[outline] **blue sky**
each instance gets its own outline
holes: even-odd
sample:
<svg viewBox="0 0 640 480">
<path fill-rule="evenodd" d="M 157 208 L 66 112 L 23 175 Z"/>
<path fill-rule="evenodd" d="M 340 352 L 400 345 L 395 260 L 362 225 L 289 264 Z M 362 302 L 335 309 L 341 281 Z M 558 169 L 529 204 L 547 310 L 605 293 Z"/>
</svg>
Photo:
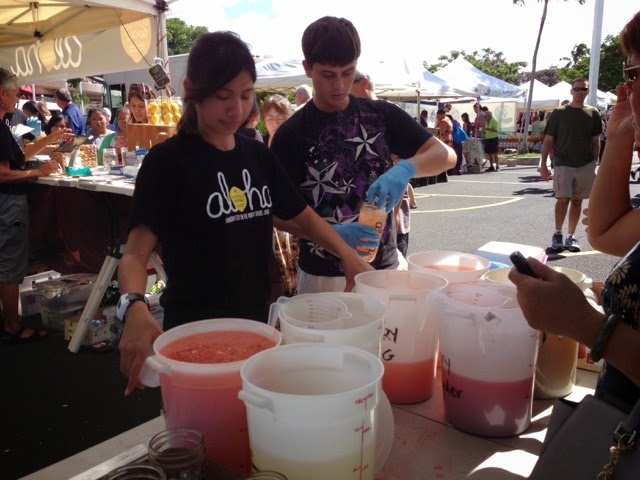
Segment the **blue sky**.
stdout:
<svg viewBox="0 0 640 480">
<path fill-rule="evenodd" d="M 511 0 L 449 0 L 445 2 L 424 0 L 394 0 L 385 4 L 364 0 L 179 0 L 171 5 L 172 16 L 180 18 L 189 24 L 206 26 L 209 30 L 231 30 L 237 32 L 252 48 L 254 54 L 280 57 L 301 58 L 300 40 L 305 27 L 313 21 L 325 15 L 346 17 L 354 23 L 360 34 L 364 56 L 381 59 L 400 54 L 416 62 L 427 61 L 434 64 L 440 55 L 446 55 L 452 50 L 464 50 L 469 53 L 486 47 L 503 53 L 508 61 L 526 61 L 530 66 L 543 5 L 536 0 L 528 0 L 523 7 L 514 6 Z M 587 0 L 584 6 L 575 1 L 550 0 L 548 14 L 538 57 L 538 69 L 561 64 L 559 58 L 569 57 L 574 44 L 585 43 L 591 48 L 595 0 Z M 640 9 L 640 4 L 632 0 L 604 0 L 602 39 L 608 34 L 617 35 L 626 22 Z"/>
</svg>

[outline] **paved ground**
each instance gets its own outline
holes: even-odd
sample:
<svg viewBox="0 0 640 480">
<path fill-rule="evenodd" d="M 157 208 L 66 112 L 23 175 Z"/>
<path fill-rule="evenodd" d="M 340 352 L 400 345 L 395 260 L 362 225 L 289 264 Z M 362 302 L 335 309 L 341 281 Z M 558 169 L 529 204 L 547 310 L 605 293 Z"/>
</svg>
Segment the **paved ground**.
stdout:
<svg viewBox="0 0 640 480">
<path fill-rule="evenodd" d="M 535 166 L 521 165 L 511 168 L 502 166 L 500 172 L 475 174 L 449 177 L 449 182 L 417 188 L 416 193 L 418 209 L 412 211 L 409 253 L 431 250 L 450 250 L 472 253 L 479 247 L 493 240 L 549 247 L 554 229 L 554 219 L 553 214 L 555 202 L 551 182 L 542 181 Z M 552 264 L 580 270 L 598 282 L 604 280 L 617 258 L 596 251 L 588 244 L 584 226 L 580 224 L 576 234 L 584 251 L 576 254 L 567 252 L 549 258 Z M 632 182 L 630 186 L 632 196 L 640 205 L 640 184 Z M 588 201 L 584 201 L 583 207 L 588 207 Z"/>
</svg>

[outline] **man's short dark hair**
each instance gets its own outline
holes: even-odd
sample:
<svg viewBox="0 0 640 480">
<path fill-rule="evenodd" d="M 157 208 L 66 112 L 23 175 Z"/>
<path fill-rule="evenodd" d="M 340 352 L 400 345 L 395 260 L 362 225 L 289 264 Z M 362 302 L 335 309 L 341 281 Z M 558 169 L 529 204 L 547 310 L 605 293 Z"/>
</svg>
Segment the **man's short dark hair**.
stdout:
<svg viewBox="0 0 640 480">
<path fill-rule="evenodd" d="M 343 66 L 355 61 L 359 58 L 361 51 L 360 38 L 354 25 L 347 19 L 329 16 L 325 16 L 312 23 L 305 29 L 302 39 L 302 48 L 305 60 L 312 66 L 317 63 L 333 66 Z"/>
<path fill-rule="evenodd" d="M 438 114 L 436 115 L 445 115 L 446 113 L 447 112 L 443 109 L 438 109 L 436 113 Z"/>
<path fill-rule="evenodd" d="M 58 99 L 65 102 L 70 102 L 72 101 L 72 97 L 68 89 L 64 88 L 60 88 L 55 92 L 54 96 Z"/>
<path fill-rule="evenodd" d="M 581 77 L 574 79 L 571 84 L 572 86 L 572 87 L 578 82 L 589 82 L 588 78 L 584 77 Z"/>
</svg>

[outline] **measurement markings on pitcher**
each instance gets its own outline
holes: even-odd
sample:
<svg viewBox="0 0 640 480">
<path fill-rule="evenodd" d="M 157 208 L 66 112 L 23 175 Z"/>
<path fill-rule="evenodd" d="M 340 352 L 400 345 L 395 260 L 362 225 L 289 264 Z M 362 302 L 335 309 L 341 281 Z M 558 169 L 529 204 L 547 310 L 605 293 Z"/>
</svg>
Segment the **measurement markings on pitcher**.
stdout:
<svg viewBox="0 0 640 480">
<path fill-rule="evenodd" d="M 358 476 L 359 480 L 362 480 L 363 473 L 369 468 L 369 464 L 364 464 L 364 455 L 365 435 L 370 432 L 372 426 L 365 425 L 365 421 L 363 417 L 362 424 L 358 427 L 354 429 L 355 433 L 360 434 L 360 464 L 352 469 L 353 473 L 358 472 Z M 367 407 L 368 401 L 374 397 L 374 393 L 370 392 L 367 396 L 355 400 L 355 405 L 363 405 L 365 413 L 368 411 Z"/>
</svg>

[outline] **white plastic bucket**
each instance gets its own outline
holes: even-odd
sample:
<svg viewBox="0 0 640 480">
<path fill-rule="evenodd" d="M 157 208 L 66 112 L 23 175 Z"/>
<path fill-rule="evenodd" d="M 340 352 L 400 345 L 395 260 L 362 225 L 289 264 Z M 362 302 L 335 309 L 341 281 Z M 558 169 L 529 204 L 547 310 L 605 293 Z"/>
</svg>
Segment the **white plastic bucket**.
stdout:
<svg viewBox="0 0 640 480">
<path fill-rule="evenodd" d="M 193 322 L 169 330 L 158 337 L 154 342 L 153 349 L 154 354 L 146 359 L 146 365 L 159 374 L 167 429 L 178 428 L 193 428 L 203 433 L 206 444 L 206 458 L 223 465 L 236 473 L 247 473 L 251 471 L 249 444 L 246 422 L 246 410 L 243 402 L 238 399 L 238 393 L 241 388 L 240 368 L 246 360 L 226 363 L 210 364 L 189 363 L 170 359 L 159 353 L 169 344 L 177 340 L 194 335 L 217 331 L 235 331 L 255 333 L 273 341 L 276 346 L 280 345 L 282 338 L 280 333 L 272 327 L 257 321 L 242 319 L 225 318 Z"/>
<path fill-rule="evenodd" d="M 381 394 L 382 363 L 376 356 L 355 347 L 325 344 L 294 344 L 260 352 L 245 362 L 241 370 L 243 389 L 238 396 L 246 403 L 252 461 L 258 470 L 274 470 L 282 473 L 290 480 L 331 480 L 354 479 L 373 480 L 375 471 L 376 441 L 381 419 L 375 413 Z"/>
<path fill-rule="evenodd" d="M 435 318 L 428 314 L 428 302 L 432 293 L 446 287 L 447 281 L 439 276 L 416 271 L 402 271 L 380 270 L 358 274 L 355 278 L 355 291 L 381 301 L 387 308 L 384 330 L 381 345 L 381 357 L 385 364 L 385 373 L 383 379 L 383 388 L 391 403 L 417 403 L 428 399 L 432 396 L 436 369 L 436 355 L 438 342 Z"/>
<path fill-rule="evenodd" d="M 338 329 L 343 328 L 345 322 L 350 316 L 347 310 L 347 306 L 334 295 L 329 295 L 321 296 L 317 294 L 302 294 L 291 298 L 287 297 L 280 297 L 270 307 L 268 324 L 275 327 L 277 318 L 284 320 L 291 325 L 295 325 L 301 328 L 317 330 L 330 329 Z"/>
<path fill-rule="evenodd" d="M 440 350 L 442 361 L 442 379 L 445 413 L 446 419 L 456 427 L 473 434 L 496 437 L 512 436 L 521 433 L 530 425 L 532 408 L 534 376 L 539 334 L 528 325 L 521 310 L 517 304 L 515 287 L 484 284 L 450 284 L 445 291 L 433 298 L 433 311 L 439 326 Z"/>
<path fill-rule="evenodd" d="M 409 265 L 409 270 L 416 270 L 438 275 L 443 277 L 450 283 L 473 283 L 478 282 L 481 278 L 490 268 L 490 261 L 482 257 L 475 255 L 466 253 L 451 251 L 426 251 L 412 254 L 407 257 Z"/>
<path fill-rule="evenodd" d="M 343 322 L 332 329 L 313 329 L 301 326 L 291 321 L 288 315 L 280 315 L 280 327 L 283 337 L 283 344 L 306 343 L 328 343 L 353 346 L 367 351 L 377 356 L 380 356 L 380 342 L 383 331 L 383 325 L 386 309 L 380 301 L 362 294 L 331 292 L 305 295 L 321 298 L 326 297 L 339 301 L 346 306 L 348 316 L 344 317 Z M 275 325 L 276 317 L 270 317 L 269 321 L 271 325 Z"/>
<path fill-rule="evenodd" d="M 580 289 L 584 291 L 590 288 L 592 284 L 592 280 L 585 274 L 577 270 L 564 267 L 551 266 L 549 267 L 560 273 L 567 275 Z M 508 266 L 509 267 L 498 268 L 487 272 L 483 275 L 482 280 L 491 283 L 496 283 L 506 285 L 513 285 L 508 276 L 512 267 Z"/>
</svg>

